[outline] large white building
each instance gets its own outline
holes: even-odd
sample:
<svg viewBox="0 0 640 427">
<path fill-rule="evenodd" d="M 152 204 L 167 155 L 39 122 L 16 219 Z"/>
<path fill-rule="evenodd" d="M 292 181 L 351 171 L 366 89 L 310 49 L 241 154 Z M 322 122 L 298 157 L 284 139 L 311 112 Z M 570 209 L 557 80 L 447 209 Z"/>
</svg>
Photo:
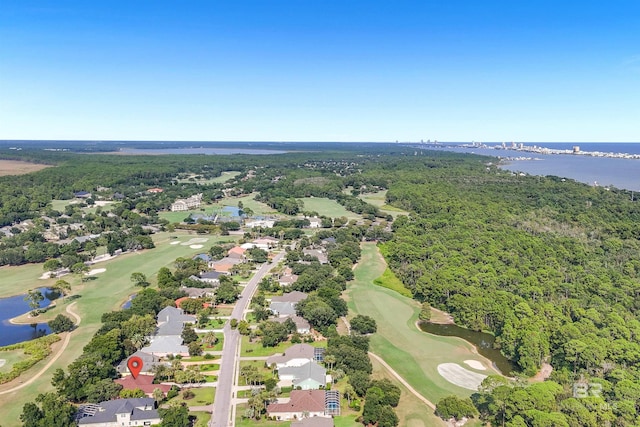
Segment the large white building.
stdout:
<svg viewBox="0 0 640 427">
<path fill-rule="evenodd" d="M 190 209 L 198 208 L 202 202 L 202 193 L 200 193 L 185 199 L 177 199 L 171 206 L 171 211 L 186 211 Z"/>
</svg>

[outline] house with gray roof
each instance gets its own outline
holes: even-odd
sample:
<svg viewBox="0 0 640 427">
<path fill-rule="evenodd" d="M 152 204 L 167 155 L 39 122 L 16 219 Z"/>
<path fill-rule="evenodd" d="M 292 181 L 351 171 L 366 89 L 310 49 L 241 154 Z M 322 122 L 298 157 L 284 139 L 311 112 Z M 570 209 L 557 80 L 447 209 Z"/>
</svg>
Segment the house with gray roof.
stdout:
<svg viewBox="0 0 640 427">
<path fill-rule="evenodd" d="M 141 351 L 152 354 L 153 356 L 165 357 L 169 355 L 177 356 L 175 355 L 187 356 L 189 355 L 187 346 L 183 345 L 183 341 L 182 337 L 173 335 L 174 336 L 157 336 L 153 337 L 149 345 L 142 348 Z"/>
<path fill-rule="evenodd" d="M 165 362 L 161 362 L 159 357 L 156 355 L 148 353 L 138 350 L 128 358 L 122 361 L 116 368 L 117 372 L 123 375 L 129 375 L 130 371 L 127 365 L 127 361 L 128 361 L 130 357 L 139 357 L 143 362 L 143 366 L 139 374 L 149 375 L 153 375 L 153 371 L 156 366 L 161 365 L 170 366 L 170 364 Z"/>
<path fill-rule="evenodd" d="M 266 362 L 267 366 L 271 366 L 275 364 L 277 369 L 293 366 L 301 366 L 309 362 L 314 361 L 314 356 L 315 348 L 308 344 L 296 344 L 286 350 L 282 355 L 272 356 L 268 358 Z"/>
<path fill-rule="evenodd" d="M 280 381 L 278 384 L 282 387 L 290 386 L 304 390 L 312 390 L 322 388 L 324 388 L 330 380 L 326 373 L 326 369 L 315 362 L 311 361 L 300 366 L 293 366 L 280 368 L 278 371 Z"/>
<path fill-rule="evenodd" d="M 154 398 L 133 398 L 131 399 L 120 399 L 101 402 L 97 405 L 89 405 L 79 410 L 79 414 L 78 425 L 83 426 L 110 427 L 127 426 L 149 426 L 161 423 L 161 418 L 156 408 L 156 404 Z"/>
<path fill-rule="evenodd" d="M 158 313 L 157 318 L 157 322 L 159 326 L 162 324 L 169 322 L 182 323 L 196 323 L 196 319 L 195 316 L 189 315 L 184 314 L 184 310 L 174 307 L 168 306 L 163 309 Z"/>
<path fill-rule="evenodd" d="M 293 321 L 296 327 L 296 331 L 300 334 L 309 334 L 311 329 L 310 323 L 302 317 L 295 315 L 285 317 L 281 317 L 270 319 L 278 323 L 283 323 L 290 319 Z"/>
<path fill-rule="evenodd" d="M 150 339 L 150 344 L 142 348 L 141 351 L 157 356 L 163 357 L 169 355 L 177 355 L 188 356 L 188 347 L 183 344 L 183 340 L 181 336 L 185 323 L 195 323 L 197 319 L 193 316 L 184 314 L 184 310 L 171 306 L 163 308 L 158 314 L 157 319 L 157 328 L 155 334 Z"/>
<path fill-rule="evenodd" d="M 307 298 L 307 294 L 303 292 L 295 291 L 294 292 L 286 293 L 281 296 L 272 297 L 269 309 L 277 316 L 280 317 L 285 317 L 292 316 L 296 314 L 295 308 L 297 303 Z"/>
</svg>

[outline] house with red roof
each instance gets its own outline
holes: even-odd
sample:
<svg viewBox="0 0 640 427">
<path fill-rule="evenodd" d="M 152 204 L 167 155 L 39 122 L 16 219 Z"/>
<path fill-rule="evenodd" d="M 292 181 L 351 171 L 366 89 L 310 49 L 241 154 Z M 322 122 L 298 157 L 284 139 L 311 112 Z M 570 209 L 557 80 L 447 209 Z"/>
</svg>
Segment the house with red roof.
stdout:
<svg viewBox="0 0 640 427">
<path fill-rule="evenodd" d="M 155 389 L 160 389 L 166 397 L 167 392 L 171 389 L 171 385 L 162 383 L 158 384 L 153 383 L 155 376 L 151 375 L 138 375 L 135 379 L 132 375 L 128 375 L 122 378 L 114 380 L 115 383 L 122 385 L 123 389 L 130 390 L 141 389 L 148 397 L 153 397 L 153 393 Z"/>
</svg>

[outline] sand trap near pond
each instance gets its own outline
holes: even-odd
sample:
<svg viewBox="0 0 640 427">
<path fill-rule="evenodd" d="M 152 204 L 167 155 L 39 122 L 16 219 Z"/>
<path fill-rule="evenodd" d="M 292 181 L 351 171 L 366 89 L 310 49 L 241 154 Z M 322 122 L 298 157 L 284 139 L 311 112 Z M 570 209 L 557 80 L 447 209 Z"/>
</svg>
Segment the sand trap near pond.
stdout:
<svg viewBox="0 0 640 427">
<path fill-rule="evenodd" d="M 480 361 L 474 360 L 465 360 L 464 363 L 473 369 L 483 371 L 487 369 Z"/>
<path fill-rule="evenodd" d="M 87 275 L 90 276 L 102 273 L 106 271 L 106 269 L 104 268 L 100 268 L 98 269 L 93 269 L 88 272 Z"/>
<path fill-rule="evenodd" d="M 203 245 L 197 244 L 193 245 L 188 246 L 192 249 L 199 249 L 203 248 Z"/>
<path fill-rule="evenodd" d="M 206 238 L 193 238 L 189 240 L 189 241 L 181 243 L 182 246 L 189 246 L 195 244 L 203 243 L 208 241 L 208 239 Z"/>
<path fill-rule="evenodd" d="M 482 381 L 488 376 L 470 371 L 455 363 L 445 363 L 438 365 L 437 370 L 442 377 L 451 383 L 460 387 L 471 390 L 477 391 Z"/>
</svg>

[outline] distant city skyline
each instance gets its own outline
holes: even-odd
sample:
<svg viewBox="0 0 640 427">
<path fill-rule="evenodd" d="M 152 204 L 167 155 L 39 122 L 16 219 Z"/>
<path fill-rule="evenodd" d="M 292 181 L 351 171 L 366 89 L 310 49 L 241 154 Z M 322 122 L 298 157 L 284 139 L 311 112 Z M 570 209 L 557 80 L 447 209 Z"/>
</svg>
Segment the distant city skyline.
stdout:
<svg viewBox="0 0 640 427">
<path fill-rule="evenodd" d="M 206 1 L 172 2 L 157 0 L 94 2 L 5 0 L 0 11 L 0 139 L 91 140 L 266 141 L 416 142 L 430 139 L 445 142 L 640 142 L 640 1 L 622 0 L 615 2 L 564 2 L 390 1 Z"/>
</svg>

